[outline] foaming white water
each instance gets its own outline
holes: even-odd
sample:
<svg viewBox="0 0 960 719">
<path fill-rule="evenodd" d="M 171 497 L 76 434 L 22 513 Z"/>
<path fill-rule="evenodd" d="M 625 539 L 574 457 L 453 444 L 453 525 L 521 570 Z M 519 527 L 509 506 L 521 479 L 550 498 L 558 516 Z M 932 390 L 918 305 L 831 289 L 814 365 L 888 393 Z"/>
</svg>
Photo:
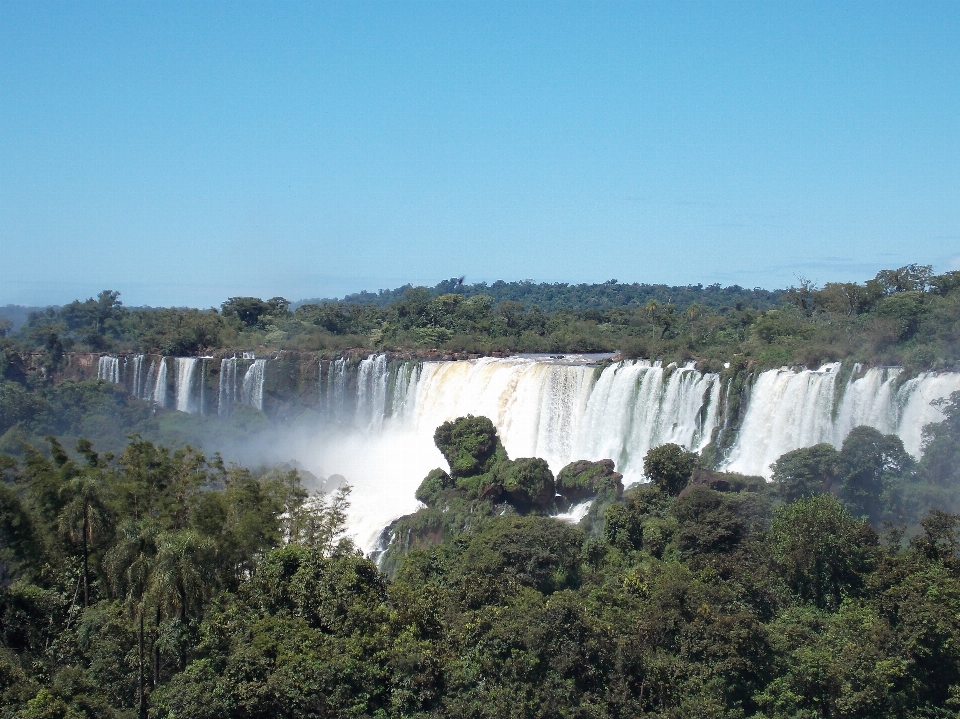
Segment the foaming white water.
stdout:
<svg viewBox="0 0 960 719">
<path fill-rule="evenodd" d="M 145 389 L 144 384 L 145 380 L 144 365 L 145 356 L 142 354 L 138 354 L 125 360 L 125 373 L 128 365 L 132 366 L 132 377 L 131 390 L 133 395 L 139 399 L 143 399 L 145 395 Z"/>
<path fill-rule="evenodd" d="M 844 383 L 839 378 L 840 363 L 830 363 L 817 370 L 771 370 L 760 374 L 751 390 L 746 413 L 736 442 L 723 466 L 725 470 L 770 477 L 770 465 L 786 452 L 826 441 L 839 448 L 853 427 L 863 425 L 872 426 L 882 432 L 900 436 L 907 451 L 916 457 L 921 453 L 921 431 L 925 424 L 942 421 L 944 415 L 931 403 L 960 389 L 960 373 L 924 373 L 898 386 L 899 368 L 872 368 L 858 376 L 858 370 Z"/>
<path fill-rule="evenodd" d="M 99 356 L 97 379 L 104 380 L 116 384 L 121 384 L 121 375 L 119 358 L 110 356 Z"/>
<path fill-rule="evenodd" d="M 198 390 L 202 383 L 198 383 L 197 368 L 202 366 L 202 359 L 195 357 L 175 358 L 175 408 L 179 411 L 191 413 L 200 413 L 202 402 Z"/>
<path fill-rule="evenodd" d="M 572 459 L 613 459 L 626 484 L 643 479 L 642 460 L 648 449 L 670 441 L 698 451 L 707 445 L 719 422 L 732 431 L 736 413 L 719 416 L 722 395 L 730 399 L 732 386 L 722 387 L 719 375 L 698 372 L 693 366 L 679 367 L 629 360 L 598 369 L 586 358 L 566 362 L 534 357 L 492 358 L 452 362 L 390 362 L 386 355 L 375 355 L 358 362 L 341 358 L 320 363 L 318 388 L 322 426 L 290 453 L 319 475 L 343 474 L 354 488 L 348 522 L 359 545 L 370 551 L 385 524 L 417 508 L 414 491 L 430 468 L 446 465 L 431 441 L 437 425 L 467 414 L 487 416 L 494 422 L 511 457 L 537 456 L 546 459 L 555 473 Z M 745 416 L 723 469 L 769 476 L 769 465 L 787 451 L 825 441 L 839 446 L 853 427 L 864 424 L 899 435 L 912 455 L 920 454 L 922 426 L 944 417 L 931 403 L 960 389 L 960 373 L 925 373 L 904 383 L 900 368 L 855 369 L 849 377 L 837 363 L 814 370 L 775 370 L 759 374 L 744 397 Z M 238 401 L 262 410 L 268 361 L 244 352 L 243 359 L 225 358 L 220 365 L 218 413 L 228 415 L 231 403 Z M 176 358 L 172 405 L 184 411 L 204 411 L 204 358 Z M 167 406 L 167 358 L 137 357 L 132 364 L 134 394 Z M 98 376 L 129 385 L 131 370 L 101 357 Z"/>
<path fill-rule="evenodd" d="M 593 366 L 552 363 L 524 358 L 495 359 L 487 358 L 473 361 L 424 363 L 414 388 L 415 396 L 410 415 L 416 433 L 432 433 L 440 423 L 466 414 L 485 415 L 494 422 L 510 457 L 535 456 L 545 458 L 555 473 L 572 459 L 613 459 L 628 483 L 642 479 L 642 459 L 649 448 L 670 441 L 698 450 L 708 443 L 718 415 L 720 383 L 717 375 L 700 373 L 691 367 L 666 369 L 655 363 L 626 361 L 606 367 L 598 374 Z"/>
<path fill-rule="evenodd" d="M 263 410 L 263 392 L 267 360 L 265 359 L 255 359 L 247 370 L 243 378 L 241 390 L 241 403 L 252 406 L 259 410 Z"/>
<path fill-rule="evenodd" d="M 352 489 L 347 519 L 348 535 L 366 552 L 373 552 L 383 529 L 393 520 L 416 511 L 420 504 L 413 495 L 424 476 L 433 468 L 446 465 L 442 455 L 433 444 L 432 437 L 397 426 L 387 426 L 374 435 L 353 431 L 334 431 L 317 442 L 315 437 L 305 440 L 291 450 L 301 463 L 317 475 L 341 474 L 346 477 Z"/>
<path fill-rule="evenodd" d="M 487 416 L 494 422 L 510 457 L 538 456 L 546 459 L 555 473 L 573 459 L 613 459 L 628 483 L 642 478 L 642 460 L 647 448 L 671 440 L 699 450 L 707 443 L 717 422 L 720 385 L 717 375 L 699 373 L 691 367 L 666 368 L 646 362 L 622 362 L 599 370 L 591 365 L 526 358 L 487 358 L 468 361 L 389 364 L 379 356 L 362 361 L 357 370 L 357 404 L 352 431 L 335 430 L 297 450 L 297 455 L 315 474 L 344 474 L 353 487 L 348 522 L 350 533 L 364 550 L 372 551 L 384 526 L 419 507 L 413 493 L 428 470 L 446 463 L 432 441 L 437 425 L 467 414 Z M 334 364 L 327 379 L 330 412 L 342 405 L 344 366 Z M 590 506 L 588 502 L 569 512 L 569 521 L 578 521 Z"/>
<path fill-rule="evenodd" d="M 371 356 L 361 361 L 358 369 L 357 388 L 357 418 L 362 428 L 375 432 L 382 428 L 385 415 L 388 383 L 390 378 L 387 369 L 388 364 L 386 355 L 381 354 Z"/>
<path fill-rule="evenodd" d="M 162 407 L 168 407 L 167 388 L 167 365 L 166 358 L 162 357 L 159 363 L 152 362 L 147 378 L 148 392 L 145 399 L 152 401 Z"/>
<path fill-rule="evenodd" d="M 554 515 L 556 519 L 570 523 L 579 523 L 588 513 L 593 500 L 587 500 L 587 501 L 574 505 L 566 512 L 556 515 Z"/>
<path fill-rule="evenodd" d="M 348 523 L 352 535 L 363 549 L 372 551 L 384 525 L 418 507 L 413 493 L 430 468 L 446 465 L 431 437 L 441 423 L 469 414 L 487 416 L 494 422 L 510 457 L 537 456 L 546 459 L 555 473 L 573 459 L 613 459 L 628 483 L 642 478 L 642 460 L 647 448 L 671 440 L 699 450 L 707 443 L 717 422 L 720 383 L 717 375 L 699 373 L 693 367 L 667 368 L 647 362 L 623 362 L 598 370 L 594 366 L 529 358 L 486 358 L 468 361 L 409 363 L 389 366 L 380 355 L 362 361 L 357 371 L 357 408 L 353 432 L 338 432 L 313 446 L 310 464 L 320 474 L 344 474 L 353 486 Z M 587 502 L 568 513 L 570 521 L 578 521 L 590 506 Z M 344 367 L 334 366 L 327 381 L 336 387 Z"/>
</svg>

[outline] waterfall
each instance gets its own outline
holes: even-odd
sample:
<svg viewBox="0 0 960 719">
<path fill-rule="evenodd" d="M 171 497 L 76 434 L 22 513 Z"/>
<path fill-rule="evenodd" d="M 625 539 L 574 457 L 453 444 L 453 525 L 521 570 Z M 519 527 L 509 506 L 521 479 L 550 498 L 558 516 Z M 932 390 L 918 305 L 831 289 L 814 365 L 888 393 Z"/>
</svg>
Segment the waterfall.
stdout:
<svg viewBox="0 0 960 719">
<path fill-rule="evenodd" d="M 98 367 L 97 378 L 103 380 L 116 384 L 121 384 L 121 378 L 120 361 L 118 357 L 107 356 L 100 356 L 98 363 Z"/>
<path fill-rule="evenodd" d="M 680 366 L 635 360 L 617 362 L 598 367 L 587 358 L 563 360 L 541 357 L 486 358 L 462 361 L 391 361 L 384 355 L 374 355 L 359 362 L 331 361 L 322 375 L 322 416 L 340 431 L 310 448 L 319 472 L 344 474 L 355 488 L 348 522 L 362 547 L 371 548 L 387 522 L 418 507 L 413 494 L 426 472 L 445 463 L 433 444 L 433 433 L 442 422 L 468 414 L 488 416 L 493 422 L 511 458 L 535 456 L 546 459 L 554 473 L 574 459 L 613 459 L 626 484 L 643 480 L 643 459 L 650 448 L 670 442 L 701 452 L 721 430 L 732 443 L 721 467 L 731 471 L 769 476 L 769 465 L 786 451 L 824 441 L 840 446 L 853 427 L 866 424 L 901 437 L 910 453 L 920 453 L 922 427 L 943 417 L 933 402 L 960 389 L 960 373 L 925 373 L 905 382 L 901 368 L 851 368 L 832 363 L 815 370 L 775 370 L 759 373 L 741 385 L 737 379 L 699 371 L 693 364 Z"/>
<path fill-rule="evenodd" d="M 143 379 L 142 375 L 143 359 L 143 355 L 139 354 L 132 357 L 127 357 L 124 362 L 124 375 L 132 395 L 138 399 L 142 399 L 143 391 L 142 385 Z"/>
<path fill-rule="evenodd" d="M 152 361 L 147 378 L 147 392 L 144 399 L 151 401 L 162 407 L 167 407 L 167 363 L 165 357 L 161 357 L 159 363 Z"/>
<path fill-rule="evenodd" d="M 218 414 L 225 417 L 229 416 L 232 403 L 237 401 L 237 357 L 222 359 L 220 369 L 218 399 Z"/>
<path fill-rule="evenodd" d="M 157 364 L 155 360 L 151 360 L 150 364 L 144 383 L 143 393 L 141 399 L 151 401 L 153 397 L 154 388 L 156 380 Z"/>
<path fill-rule="evenodd" d="M 898 385 L 901 368 L 873 368 L 861 373 L 857 367 L 846 382 L 840 381 L 840 363 L 830 363 L 816 370 L 772 370 L 761 373 L 752 387 L 741 429 L 722 468 L 747 474 L 770 476 L 770 465 L 785 452 L 823 442 L 839 447 L 854 426 L 869 425 L 884 433 L 900 435 L 907 451 L 916 457 L 921 453 L 921 433 L 923 425 L 943 420 L 943 415 L 932 402 L 960 389 L 960 373 L 925 373 Z"/>
<path fill-rule="evenodd" d="M 143 399 L 145 392 L 144 383 L 145 379 L 143 371 L 144 360 L 145 358 L 143 354 L 139 354 L 134 357 L 134 395 L 139 399 Z"/>
<path fill-rule="evenodd" d="M 201 413 L 202 409 L 202 402 L 199 396 L 201 391 L 196 379 L 200 379 L 202 384 L 202 372 L 198 378 L 196 370 L 198 366 L 202 368 L 202 359 L 195 357 L 175 358 L 175 408 L 179 411 L 196 414 Z"/>
<path fill-rule="evenodd" d="M 357 418 L 363 428 L 376 431 L 382 428 L 386 410 L 387 389 L 389 382 L 387 357 L 383 354 L 377 354 L 362 360 L 359 366 L 357 382 Z"/>
<path fill-rule="evenodd" d="M 340 358 L 330 363 L 328 374 L 328 397 L 330 398 L 329 405 L 331 410 L 338 418 L 344 414 L 345 406 L 346 370 L 346 359 Z"/>
<path fill-rule="evenodd" d="M 555 471 L 573 459 L 613 459 L 627 482 L 643 479 L 642 461 L 649 449 L 671 441 L 698 452 L 709 444 L 717 427 L 734 432 L 738 415 L 730 406 L 734 400 L 732 382 L 722 383 L 718 374 L 700 372 L 691 364 L 680 367 L 645 361 L 623 361 L 598 369 L 588 363 L 524 357 L 492 358 L 451 362 L 391 362 L 382 354 L 370 356 L 355 366 L 356 411 L 352 425 L 360 431 L 376 433 L 392 427 L 429 437 L 440 423 L 467 414 L 488 416 L 494 422 L 510 456 L 542 456 Z M 931 402 L 960 389 L 960 373 L 926 373 L 903 383 L 901 368 L 854 369 L 852 374 L 841 373 L 841 364 L 832 362 L 816 370 L 774 370 L 762 372 L 740 394 L 743 421 L 722 467 L 730 471 L 769 476 L 769 465 L 786 451 L 827 441 L 839 447 L 853 427 L 864 424 L 901 437 L 911 455 L 920 455 L 922 425 L 942 419 L 942 414 Z M 325 414 L 342 426 L 349 425 L 345 388 L 350 387 L 345 360 L 331 362 L 327 373 Z"/>
<path fill-rule="evenodd" d="M 246 372 L 243 378 L 241 393 L 241 403 L 252 406 L 259 410 L 263 410 L 263 392 L 267 359 L 255 359 Z"/>
<path fill-rule="evenodd" d="M 414 397 L 415 393 L 411 391 L 418 383 L 422 367 L 420 362 L 413 361 L 402 363 L 397 369 L 392 393 L 389 399 L 389 416 L 404 419 L 409 419 L 414 409 Z"/>
<path fill-rule="evenodd" d="M 406 382 L 396 381 L 393 403 L 404 411 L 395 413 L 399 421 L 412 424 L 417 432 L 431 434 L 439 423 L 465 414 L 486 415 L 495 423 L 510 456 L 537 456 L 545 458 L 555 472 L 574 458 L 613 459 L 628 482 L 642 479 L 642 460 L 648 448 L 672 441 L 697 450 L 708 444 L 717 422 L 721 387 L 718 375 L 699 373 L 693 366 L 664 368 L 658 363 L 627 361 L 605 367 L 597 378 L 593 365 L 525 358 L 485 359 L 456 362 L 424 362 Z"/>
<path fill-rule="evenodd" d="M 199 407 L 198 409 L 200 414 L 207 414 L 207 380 L 209 361 L 212 357 L 201 357 L 200 360 L 200 376 L 199 380 L 200 388 Z"/>
<path fill-rule="evenodd" d="M 334 425 L 344 425 L 349 423 L 352 417 L 348 417 L 347 388 L 348 362 L 343 358 L 328 361 L 319 361 L 318 384 L 319 410 L 324 419 Z M 353 407 L 352 403 L 349 407 Z"/>
</svg>

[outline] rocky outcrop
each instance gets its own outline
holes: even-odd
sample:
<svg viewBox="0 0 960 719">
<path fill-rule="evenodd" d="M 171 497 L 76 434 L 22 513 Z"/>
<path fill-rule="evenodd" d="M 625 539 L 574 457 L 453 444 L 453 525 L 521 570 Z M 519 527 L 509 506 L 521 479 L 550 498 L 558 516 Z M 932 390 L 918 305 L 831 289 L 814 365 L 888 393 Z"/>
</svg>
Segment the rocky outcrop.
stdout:
<svg viewBox="0 0 960 719">
<path fill-rule="evenodd" d="M 609 459 L 596 461 L 580 460 L 570 463 L 557 474 L 556 491 L 571 503 L 576 503 L 597 495 L 606 490 L 613 489 L 617 497 L 621 496 L 623 491 L 622 474 L 616 472 L 613 460 Z"/>
</svg>

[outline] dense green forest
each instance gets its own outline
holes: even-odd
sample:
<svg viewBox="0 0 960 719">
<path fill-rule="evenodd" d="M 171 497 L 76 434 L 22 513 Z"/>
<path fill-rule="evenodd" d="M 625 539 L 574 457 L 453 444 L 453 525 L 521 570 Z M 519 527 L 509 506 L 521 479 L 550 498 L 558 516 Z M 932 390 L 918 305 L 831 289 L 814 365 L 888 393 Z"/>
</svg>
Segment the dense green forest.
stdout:
<svg viewBox="0 0 960 719">
<path fill-rule="evenodd" d="M 786 454 L 776 464 L 773 482 L 700 469 L 698 457 L 673 444 L 650 450 L 644 465 L 651 483 L 626 490 L 609 462 L 574 462 L 554 477 L 541 459 L 509 459 L 489 419 L 471 416 L 439 426 L 434 438 L 448 464 L 426 476 L 417 494 L 426 507 L 392 526 L 394 541 L 379 568 L 342 537 L 348 490 L 329 496 L 309 494 L 296 470 L 246 469 L 186 448 L 173 452 L 136 436 L 118 453 L 100 452 L 87 440 L 67 448 L 51 436 L 43 448 L 23 445 L 0 458 L 0 716 L 5 717 L 516 717 L 951 717 L 960 711 L 960 518 L 942 510 L 957 509 L 960 459 L 960 392 L 945 407 L 947 421 L 927 428 L 923 460 L 912 461 L 896 437 L 857 427 L 839 450 L 822 445 Z M 591 512 L 578 526 L 545 515 L 593 497 Z"/>
<path fill-rule="evenodd" d="M 295 466 L 245 467 L 225 462 L 214 450 L 277 430 L 262 412 L 241 405 L 227 419 L 160 410 L 103 381 L 62 381 L 69 352 L 158 351 L 169 354 L 290 348 L 335 353 L 347 348 L 464 351 L 601 351 L 756 368 L 845 358 L 922 369 L 953 367 L 960 348 L 960 275 L 911 265 L 859 284 L 801 285 L 780 293 L 726 288 L 665 288 L 637 285 L 446 284 L 294 306 L 284 299 L 230 298 L 217 310 L 126 308 L 114 292 L 33 313 L 20 328 L 0 327 L 0 717 L 648 717 L 673 718 L 956 717 L 960 708 L 960 392 L 943 405 L 947 421 L 925 427 L 922 459 L 910 458 L 898 437 L 858 426 L 839 448 L 824 444 L 788 452 L 773 465 L 773 481 L 712 471 L 710 460 L 669 444 L 650 450 L 643 467 L 651 483 L 626 489 L 612 462 L 574 462 L 554 476 L 543 459 L 508 457 L 489 419 L 471 416 L 439 426 L 434 439 L 448 466 L 431 471 L 416 492 L 424 508 L 392 523 L 388 548 L 373 559 L 363 556 L 342 534 L 349 492 L 326 496 L 307 492 L 317 480 Z M 588 501 L 590 510 L 575 524 L 554 517 Z"/>
<path fill-rule="evenodd" d="M 445 281 L 434 288 L 414 287 L 352 296 L 343 301 L 306 302 L 294 307 L 284 298 L 231 297 L 216 309 L 127 309 L 115 292 L 104 291 L 98 297 L 35 313 L 14 333 L 10 322 L 0 329 L 0 371 L 6 379 L 17 379 L 18 365 L 37 364 L 54 374 L 61 354 L 71 351 L 114 352 L 134 351 L 181 355 L 244 349 L 289 349 L 336 353 L 346 349 L 462 352 L 484 354 L 503 352 L 621 352 L 625 356 L 681 361 L 699 360 L 709 369 L 731 360 L 753 363 L 759 368 L 793 365 L 815 366 L 824 361 L 849 359 L 870 364 L 902 365 L 914 370 L 950 368 L 960 359 L 960 271 L 935 275 L 929 266 L 911 265 L 881 272 L 865 283 L 829 283 L 820 288 L 806 282 L 781 292 L 714 286 L 671 287 L 610 282 L 599 285 L 504 283 L 465 285 L 459 280 Z"/>
</svg>

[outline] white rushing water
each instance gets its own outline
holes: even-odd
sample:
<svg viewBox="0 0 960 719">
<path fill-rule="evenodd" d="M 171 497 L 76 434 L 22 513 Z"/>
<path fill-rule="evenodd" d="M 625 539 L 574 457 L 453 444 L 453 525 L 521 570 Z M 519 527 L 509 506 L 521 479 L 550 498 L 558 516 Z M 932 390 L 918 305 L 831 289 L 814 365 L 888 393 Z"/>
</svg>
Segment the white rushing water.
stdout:
<svg viewBox="0 0 960 719">
<path fill-rule="evenodd" d="M 155 380 L 149 395 L 147 399 L 151 400 L 161 407 L 168 407 L 168 397 L 167 386 L 168 380 L 167 375 L 168 371 L 166 358 L 164 356 L 156 367 Z"/>
<path fill-rule="evenodd" d="M 139 354 L 120 358 L 106 355 L 98 357 L 97 378 L 122 385 L 136 398 L 154 402 L 161 406 L 193 414 L 202 414 L 213 410 L 213 397 L 208 397 L 206 377 L 211 357 L 179 357 L 171 358 Z M 237 402 L 251 405 L 259 409 L 263 409 L 263 390 L 268 360 L 257 360 L 246 356 L 252 353 L 244 353 L 244 359 L 224 358 L 220 364 L 219 387 L 216 393 L 216 412 L 223 416 L 229 416 L 231 404 Z M 168 389 L 168 365 L 172 362 L 173 371 L 172 394 Z M 241 361 L 244 368 L 238 373 Z"/>
<path fill-rule="evenodd" d="M 176 399 L 173 405 L 181 412 L 188 412 L 192 414 L 200 414 L 203 410 L 203 404 L 200 396 L 203 385 L 202 381 L 202 373 L 197 373 L 198 368 L 202 370 L 203 360 L 198 357 L 177 357 L 175 361 L 176 373 L 175 393 Z"/>
<path fill-rule="evenodd" d="M 323 459 L 323 467 L 347 475 L 354 486 L 350 524 L 360 545 L 371 550 L 379 529 L 397 517 L 416 509 L 413 493 L 427 470 L 445 464 L 432 443 L 433 432 L 440 423 L 466 414 L 485 415 L 494 422 L 510 457 L 537 456 L 546 459 L 555 473 L 573 459 L 613 459 L 626 484 L 643 480 L 642 459 L 650 448 L 672 441 L 699 452 L 709 443 L 720 418 L 720 395 L 730 392 L 717 375 L 642 361 L 617 362 L 599 370 L 587 363 L 554 361 L 543 358 L 491 358 L 453 362 L 429 362 L 388 365 L 375 356 L 362 362 L 358 371 L 358 406 L 354 433 Z M 933 401 L 960 389 L 960 373 L 927 373 L 898 384 L 899 368 L 858 369 L 841 381 L 839 363 L 816 370 L 777 370 L 761 373 L 751 386 L 742 428 L 723 468 L 748 474 L 769 476 L 769 464 L 786 451 L 824 441 L 839 446 L 852 428 L 864 424 L 901 437 L 911 454 L 920 454 L 922 425 L 943 419 Z"/>
<path fill-rule="evenodd" d="M 117 357 L 101 356 L 98 363 L 98 368 L 97 379 L 104 380 L 116 384 L 121 384 L 120 360 Z"/>
<path fill-rule="evenodd" d="M 916 457 L 920 456 L 923 425 L 943 420 L 943 415 L 933 403 L 960 389 L 960 373 L 924 373 L 901 384 L 898 380 L 902 370 L 898 368 L 872 368 L 863 372 L 856 371 L 845 381 L 840 378 L 840 363 L 830 363 L 817 370 L 772 370 L 761 373 L 754 383 L 738 438 L 722 468 L 729 471 L 769 477 L 771 464 L 785 452 L 823 442 L 839 447 L 852 429 L 860 425 L 872 426 L 884 433 L 900 435 L 907 451 Z"/>
<path fill-rule="evenodd" d="M 267 361 L 266 359 L 256 359 L 248 368 L 243 378 L 240 395 L 242 403 L 252 406 L 259 410 L 263 410 L 263 393 Z"/>
<path fill-rule="evenodd" d="M 324 428 L 309 435 L 292 454 L 318 475 L 343 474 L 354 487 L 348 521 L 360 546 L 371 550 L 381 529 L 393 519 L 416 509 L 415 489 L 428 470 L 445 464 L 432 439 L 437 425 L 467 414 L 488 416 L 494 423 L 511 458 L 543 456 L 555 473 L 573 459 L 613 459 L 626 484 L 643 480 L 642 461 L 648 449 L 670 441 L 699 452 L 710 442 L 715 428 L 732 429 L 733 418 L 721 414 L 721 397 L 730 400 L 731 388 L 716 374 L 644 361 L 625 361 L 598 368 L 590 358 L 555 359 L 544 357 L 487 358 L 465 361 L 390 362 L 382 353 L 357 362 L 341 359 L 320 363 L 317 396 Z M 923 426 L 944 417 L 933 403 L 960 389 L 960 373 L 925 373 L 903 382 L 900 368 L 853 369 L 850 373 L 834 362 L 815 370 L 776 369 L 756 375 L 745 394 L 740 432 L 721 467 L 726 470 L 769 477 L 771 463 L 787 451 L 825 441 L 839 447 L 854 426 L 866 425 L 900 436 L 911 455 L 920 456 Z M 116 358 L 100 357 L 97 377 L 127 385 L 136 396 L 187 412 L 205 412 L 205 358 L 173 358 L 174 384 L 168 401 L 168 358 L 138 355 L 121 363 Z M 236 401 L 263 410 L 268 361 L 244 352 L 243 358 L 226 358 L 220 363 L 217 412 L 224 417 Z"/>
<path fill-rule="evenodd" d="M 673 441 L 699 450 L 707 444 L 717 423 L 721 387 L 718 375 L 698 373 L 693 367 L 664 367 L 657 363 L 629 361 L 598 369 L 587 361 L 557 361 L 539 357 L 487 358 L 467 361 L 388 364 L 382 355 L 363 360 L 356 369 L 356 409 L 347 432 L 342 421 L 335 439 L 317 443 L 312 464 L 320 473 L 343 473 L 354 487 L 348 521 L 356 540 L 366 550 L 372 549 L 383 526 L 418 507 L 413 492 L 429 469 L 446 464 L 432 441 L 437 425 L 467 414 L 488 416 L 495 424 L 510 457 L 544 457 L 555 472 L 574 459 L 613 459 L 627 483 L 642 480 L 642 460 L 648 448 Z M 342 407 L 343 365 L 333 363 L 326 379 L 329 413 Z M 577 522 L 590 505 L 586 503 L 564 518 Z"/>
<path fill-rule="evenodd" d="M 221 416 L 229 416 L 232 403 L 238 400 L 237 393 L 237 357 L 231 358 L 224 358 L 221 363 L 219 378 L 218 405 L 218 414 Z"/>
<path fill-rule="evenodd" d="M 414 399 L 405 398 L 400 419 L 411 424 L 417 431 L 431 434 L 440 423 L 466 414 L 485 415 L 495 423 L 510 457 L 544 457 L 555 473 L 572 459 L 613 459 L 627 483 L 642 479 L 642 460 L 649 448 L 671 441 L 699 450 L 708 443 L 718 418 L 720 383 L 718 375 L 698 373 L 692 366 L 664 368 L 658 363 L 630 361 L 607 366 L 599 375 L 593 366 L 525 358 L 491 358 L 460 362 L 425 362 L 417 378 L 409 384 Z"/>
</svg>

